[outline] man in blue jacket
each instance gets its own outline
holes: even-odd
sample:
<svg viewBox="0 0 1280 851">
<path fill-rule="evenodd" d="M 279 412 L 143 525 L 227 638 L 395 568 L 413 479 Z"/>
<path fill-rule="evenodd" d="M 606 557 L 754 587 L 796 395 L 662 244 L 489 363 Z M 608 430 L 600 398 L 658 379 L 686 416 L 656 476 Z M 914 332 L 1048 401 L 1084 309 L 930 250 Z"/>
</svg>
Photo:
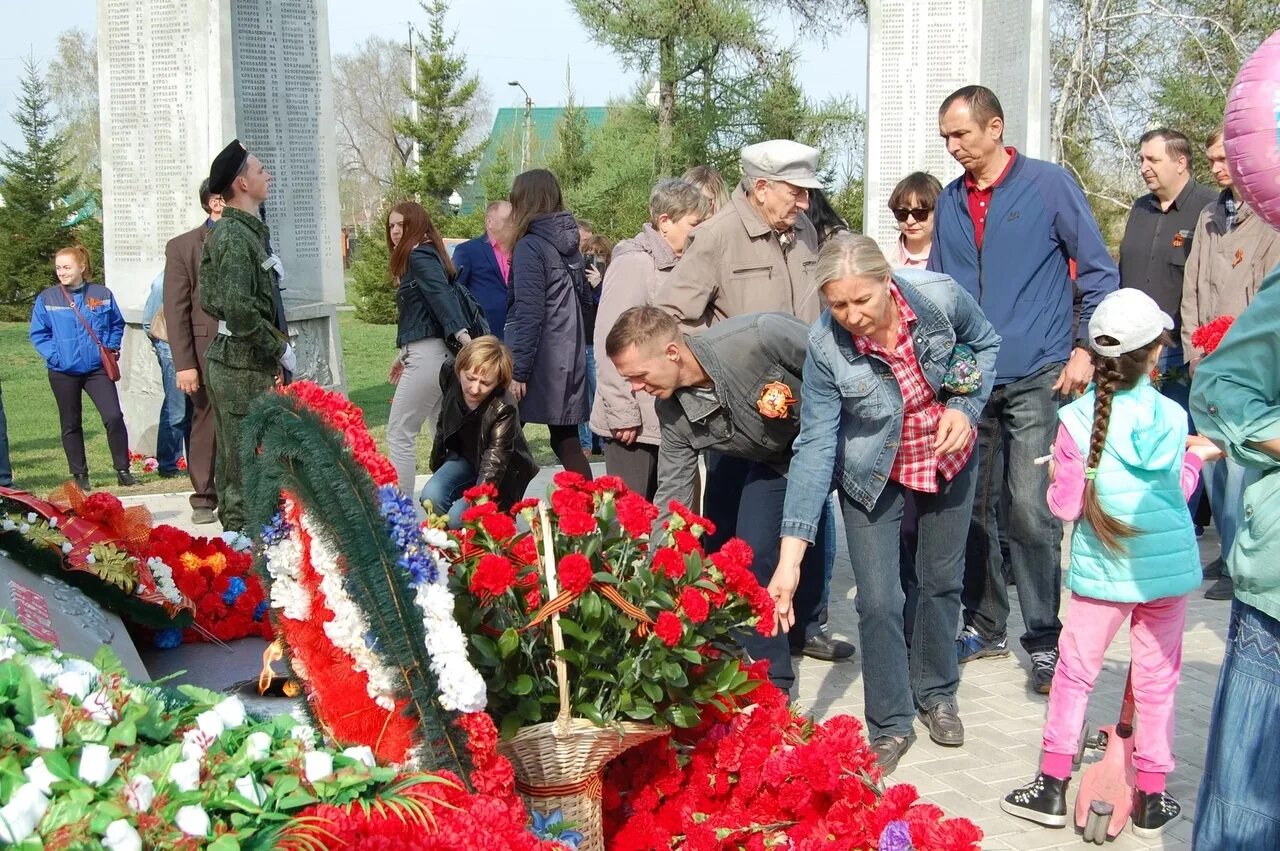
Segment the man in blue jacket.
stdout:
<svg viewBox="0 0 1280 851">
<path fill-rule="evenodd" d="M 1062 167 L 1028 157 L 1003 144 L 1003 111 L 993 91 L 973 84 L 950 94 L 939 108 L 939 127 L 949 152 L 966 170 L 946 187 L 937 204 L 929 269 L 948 273 L 977 300 L 1003 341 L 997 358 L 996 384 L 979 425 L 979 478 L 966 560 L 963 600 L 965 626 L 956 644 L 960 662 L 1009 654 L 1006 632 L 1009 604 L 997 527 L 1000 500 L 1007 490 L 1009 558 L 1026 630 L 1020 641 L 1032 657 L 1032 686 L 1048 694 L 1056 666 L 1059 622 L 1061 526 L 1046 506 L 1047 467 L 1033 461 L 1049 452 L 1057 426 L 1058 396 L 1083 391 L 1092 378 L 1091 356 L 1084 343 L 1088 321 L 1101 298 L 1118 287 L 1118 275 L 1082 190 Z M 1082 304 L 1078 324 L 1073 320 L 1073 288 L 1067 261 L 1075 259 Z"/>
<path fill-rule="evenodd" d="M 485 235 L 466 241 L 455 248 L 452 257 L 458 275 L 457 282 L 468 288 L 484 312 L 492 333 L 502 340 L 507 310 L 507 294 L 509 283 L 511 259 L 510 253 L 499 241 L 510 215 L 511 207 L 509 202 L 501 200 L 488 204 L 485 216 Z"/>
</svg>

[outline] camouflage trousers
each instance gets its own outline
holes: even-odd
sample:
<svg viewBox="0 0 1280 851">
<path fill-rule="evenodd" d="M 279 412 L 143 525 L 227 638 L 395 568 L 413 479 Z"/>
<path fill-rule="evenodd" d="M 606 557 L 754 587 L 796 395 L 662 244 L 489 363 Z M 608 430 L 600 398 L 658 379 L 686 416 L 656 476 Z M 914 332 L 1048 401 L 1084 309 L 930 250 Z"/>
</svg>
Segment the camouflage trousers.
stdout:
<svg viewBox="0 0 1280 851">
<path fill-rule="evenodd" d="M 246 532 L 243 495 L 243 482 L 240 456 L 243 425 L 252 404 L 255 400 L 275 387 L 276 373 L 234 368 L 217 361 L 208 360 L 206 372 L 207 389 L 215 420 L 216 444 L 215 478 L 218 501 L 218 518 L 224 530 Z"/>
</svg>

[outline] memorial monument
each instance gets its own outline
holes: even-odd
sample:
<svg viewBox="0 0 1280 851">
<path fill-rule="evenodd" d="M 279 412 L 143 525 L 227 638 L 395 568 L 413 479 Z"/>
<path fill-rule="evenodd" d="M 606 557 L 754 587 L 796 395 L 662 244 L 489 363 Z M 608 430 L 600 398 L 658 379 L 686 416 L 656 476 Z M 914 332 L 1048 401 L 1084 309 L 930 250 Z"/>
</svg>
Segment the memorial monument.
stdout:
<svg viewBox="0 0 1280 851">
<path fill-rule="evenodd" d="M 327 10 L 327 0 L 97 0 L 105 266 L 108 281 L 128 321 L 122 363 L 121 395 L 133 448 L 146 451 L 154 447 L 156 423 L 163 394 L 153 349 L 141 329 L 142 311 L 152 281 L 163 270 L 165 242 L 202 221 L 196 192 L 214 156 L 229 140 L 239 137 L 274 176 L 265 217 L 284 268 L 283 297 L 301 377 L 341 389 L 345 387 L 336 305 L 344 300 Z"/>
<path fill-rule="evenodd" d="M 959 175 L 962 169 L 947 152 L 938 132 L 937 109 L 945 97 L 966 84 L 982 84 L 996 91 L 1005 113 L 1005 143 L 1030 156 L 1045 159 L 1049 151 L 1049 0 L 868 0 L 868 94 L 864 216 L 864 231 L 887 249 L 899 235 L 886 203 L 897 181 L 914 171 L 928 171 L 945 184 Z"/>
</svg>

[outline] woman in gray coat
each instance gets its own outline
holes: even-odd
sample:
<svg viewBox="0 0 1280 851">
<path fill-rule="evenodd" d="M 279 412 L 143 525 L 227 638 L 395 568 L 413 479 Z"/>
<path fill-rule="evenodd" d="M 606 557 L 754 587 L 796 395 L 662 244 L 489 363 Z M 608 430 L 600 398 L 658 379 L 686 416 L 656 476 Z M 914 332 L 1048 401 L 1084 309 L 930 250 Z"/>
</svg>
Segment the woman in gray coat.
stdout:
<svg viewBox="0 0 1280 851">
<path fill-rule="evenodd" d="M 585 325 L 583 319 L 583 300 L 590 298 L 579 246 L 579 227 L 571 214 L 564 209 L 560 187 L 553 173 L 537 168 L 517 175 L 510 194 L 512 235 L 506 244 L 514 244 L 504 339 L 514 355 L 514 377 L 509 389 L 520 404 L 521 423 L 545 423 L 550 433 L 551 446 L 564 468 L 592 479 L 591 469 L 578 441 L 577 425 L 588 420 L 590 407 L 587 384 Z"/>
<path fill-rule="evenodd" d="M 698 187 L 682 179 L 664 179 L 654 187 L 649 202 L 650 220 L 635 237 L 617 244 L 605 277 L 596 319 L 594 344 L 598 352 L 606 351 L 605 341 L 616 319 L 628 308 L 649 305 L 660 281 L 672 270 L 687 245 L 692 229 L 711 214 L 711 202 Z M 630 489 L 652 500 L 657 484 L 657 463 L 660 432 L 651 395 L 633 392 L 629 383 L 620 376 L 608 357 L 597 360 L 597 385 L 590 423 L 592 431 L 605 439 L 605 471 L 622 479 Z"/>
</svg>

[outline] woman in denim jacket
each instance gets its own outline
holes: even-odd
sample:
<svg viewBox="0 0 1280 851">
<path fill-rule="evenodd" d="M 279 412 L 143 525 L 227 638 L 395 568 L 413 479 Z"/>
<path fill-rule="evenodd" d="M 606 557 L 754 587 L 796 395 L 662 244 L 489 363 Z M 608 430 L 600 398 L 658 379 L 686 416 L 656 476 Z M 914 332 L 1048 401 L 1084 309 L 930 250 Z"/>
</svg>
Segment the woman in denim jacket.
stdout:
<svg viewBox="0 0 1280 851">
<path fill-rule="evenodd" d="M 875 242 L 866 236 L 840 234 L 823 245 L 815 273 L 828 306 L 810 330 L 804 370 L 800 433 L 794 444 L 783 517 L 780 561 L 770 588 L 783 629 L 792 625 L 791 594 L 798 580 L 801 557 L 813 540 L 823 501 L 834 486 L 839 492 L 856 582 L 868 731 L 883 773 L 890 773 L 914 740 L 913 721 L 918 710 L 936 743 L 952 746 L 963 744 L 963 728 L 954 705 L 959 672 L 953 637 L 959 616 L 963 558 L 975 488 L 975 426 L 993 386 L 996 353 L 1001 340 L 974 301 L 947 275 L 911 269 L 893 271 Z M 919 594 L 910 649 L 903 642 L 903 594 L 899 576 L 899 543 L 904 493 L 912 490 L 920 514 L 916 569 Z"/>
</svg>

